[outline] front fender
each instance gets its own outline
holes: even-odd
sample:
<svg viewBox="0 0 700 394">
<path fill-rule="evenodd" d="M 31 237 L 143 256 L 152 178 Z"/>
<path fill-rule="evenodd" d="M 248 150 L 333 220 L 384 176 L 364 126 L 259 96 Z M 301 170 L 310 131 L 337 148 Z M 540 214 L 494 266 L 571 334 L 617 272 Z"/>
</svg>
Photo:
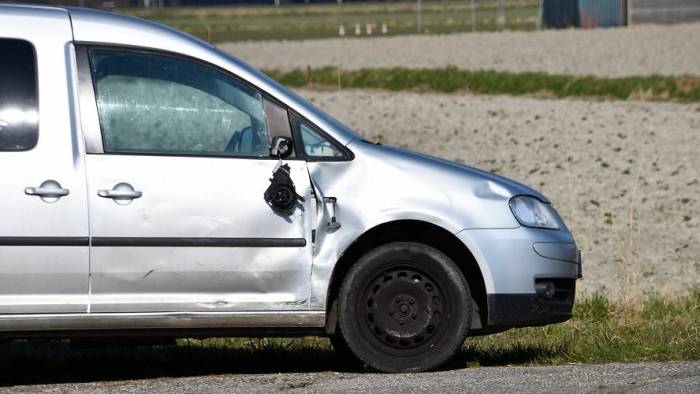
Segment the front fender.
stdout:
<svg viewBox="0 0 700 394">
<path fill-rule="evenodd" d="M 511 229 L 519 227 L 507 203 L 514 194 L 531 194 L 536 193 L 517 183 L 497 176 L 398 149 L 379 146 L 364 142 L 349 144 L 355 155 L 355 160 L 338 162 L 309 162 L 308 167 L 318 204 L 313 258 L 311 308 L 324 310 L 329 285 L 335 265 L 348 247 L 365 232 L 384 223 L 405 220 L 412 220 L 430 223 L 456 234 L 464 229 L 477 229 L 492 228 Z M 326 226 L 330 219 L 328 207 L 322 202 L 324 197 L 336 197 L 335 212 L 340 229 L 330 230 Z M 486 285 L 493 289 L 490 273 L 482 257 L 475 256 L 488 281 Z M 470 250 L 475 245 L 466 245 Z"/>
</svg>

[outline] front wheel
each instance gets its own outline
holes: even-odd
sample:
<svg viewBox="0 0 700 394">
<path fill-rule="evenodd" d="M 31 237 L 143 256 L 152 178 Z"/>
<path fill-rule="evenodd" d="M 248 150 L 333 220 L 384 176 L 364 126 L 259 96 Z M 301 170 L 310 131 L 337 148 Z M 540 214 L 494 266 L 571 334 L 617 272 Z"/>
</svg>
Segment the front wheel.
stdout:
<svg viewBox="0 0 700 394">
<path fill-rule="evenodd" d="M 339 329 L 350 350 L 361 360 L 369 366 L 382 372 L 415 372 L 434 369 L 452 358 L 460 349 L 467 335 L 471 322 L 472 305 L 470 292 L 465 278 L 452 260 L 436 249 L 419 243 L 397 242 L 378 247 L 365 255 L 350 269 L 342 284 L 339 297 Z"/>
</svg>

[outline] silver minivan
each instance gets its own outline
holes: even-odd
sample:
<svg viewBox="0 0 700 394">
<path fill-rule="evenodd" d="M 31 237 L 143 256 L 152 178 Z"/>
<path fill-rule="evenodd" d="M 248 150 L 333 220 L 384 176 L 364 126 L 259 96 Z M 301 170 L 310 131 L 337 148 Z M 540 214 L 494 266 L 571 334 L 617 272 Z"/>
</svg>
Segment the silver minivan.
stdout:
<svg viewBox="0 0 700 394">
<path fill-rule="evenodd" d="M 207 43 L 167 27 L 137 19 L 87 9 L 0 5 L 0 338 L 48 337 L 78 339 L 87 335 L 172 337 L 328 335 L 337 351 L 382 372 L 421 371 L 439 367 L 459 350 L 467 336 L 498 332 L 509 328 L 562 322 L 570 318 L 582 262 L 574 240 L 550 202 L 538 192 L 509 179 L 441 159 L 369 141 L 256 70 Z"/>
</svg>

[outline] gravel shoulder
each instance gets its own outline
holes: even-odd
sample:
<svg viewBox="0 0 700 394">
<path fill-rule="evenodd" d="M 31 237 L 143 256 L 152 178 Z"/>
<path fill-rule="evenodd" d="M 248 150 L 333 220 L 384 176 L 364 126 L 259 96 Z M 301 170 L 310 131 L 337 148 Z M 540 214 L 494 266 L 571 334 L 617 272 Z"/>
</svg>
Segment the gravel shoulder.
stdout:
<svg viewBox="0 0 700 394">
<path fill-rule="evenodd" d="M 156 392 L 179 393 L 280 392 L 365 392 L 388 393 L 448 392 L 548 393 L 557 392 L 580 392 L 693 393 L 700 391 L 700 363 L 682 363 L 613 364 L 603 365 L 573 365 L 549 367 L 505 367 L 471 368 L 431 373 L 390 375 L 325 372 L 313 373 L 228 375 L 107 382 L 11 387 L 7 392 L 38 392 L 145 393 Z"/>
<path fill-rule="evenodd" d="M 284 70 L 332 65 L 348 69 L 391 67 L 426 68 L 453 66 L 463 69 L 491 69 L 516 72 L 539 71 L 550 73 L 615 77 L 658 74 L 663 75 L 700 74 L 700 23 L 671 25 L 640 25 L 626 28 L 563 30 L 495 32 L 440 35 L 424 35 L 366 38 L 344 38 L 298 41 L 278 41 L 223 43 L 220 47 L 259 68 Z"/>
<path fill-rule="evenodd" d="M 656 293 L 671 296 L 685 293 L 700 282 L 700 158 L 697 151 L 700 144 L 700 105 L 619 101 L 556 100 L 518 97 L 401 93 L 349 90 L 340 92 L 304 91 L 300 93 L 364 135 L 367 139 L 405 147 L 497 173 L 530 185 L 547 195 L 565 219 L 584 254 L 584 279 L 578 283 L 583 294 L 601 290 L 616 299 L 629 300 Z"/>
</svg>

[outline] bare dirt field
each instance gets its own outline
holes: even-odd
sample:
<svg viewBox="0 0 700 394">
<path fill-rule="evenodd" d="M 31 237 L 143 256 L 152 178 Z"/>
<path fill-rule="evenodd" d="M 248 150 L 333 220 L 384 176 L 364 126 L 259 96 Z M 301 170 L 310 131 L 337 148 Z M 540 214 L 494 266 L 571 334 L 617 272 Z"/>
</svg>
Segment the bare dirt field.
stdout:
<svg viewBox="0 0 700 394">
<path fill-rule="evenodd" d="M 616 299 L 632 300 L 649 294 L 677 295 L 700 283 L 700 104 L 558 100 L 488 96 L 399 93 L 353 90 L 340 92 L 301 91 L 302 94 L 372 140 L 406 147 L 498 173 L 537 188 L 550 198 L 563 216 L 584 252 L 584 278 L 580 283 L 583 294 L 601 289 Z"/>
<path fill-rule="evenodd" d="M 517 31 L 496 33 L 466 33 L 462 34 L 383 37 L 371 38 L 344 38 L 298 41 L 239 42 L 218 45 L 225 50 L 260 68 L 286 70 L 290 69 L 334 65 L 347 69 L 387 67 L 429 68 L 453 66 L 463 69 L 491 69 L 516 72 L 537 71 L 559 74 L 592 75 L 614 77 L 659 74 L 663 75 L 700 74 L 700 23 L 662 26 L 644 25 L 625 28 L 527 32 Z"/>
</svg>

